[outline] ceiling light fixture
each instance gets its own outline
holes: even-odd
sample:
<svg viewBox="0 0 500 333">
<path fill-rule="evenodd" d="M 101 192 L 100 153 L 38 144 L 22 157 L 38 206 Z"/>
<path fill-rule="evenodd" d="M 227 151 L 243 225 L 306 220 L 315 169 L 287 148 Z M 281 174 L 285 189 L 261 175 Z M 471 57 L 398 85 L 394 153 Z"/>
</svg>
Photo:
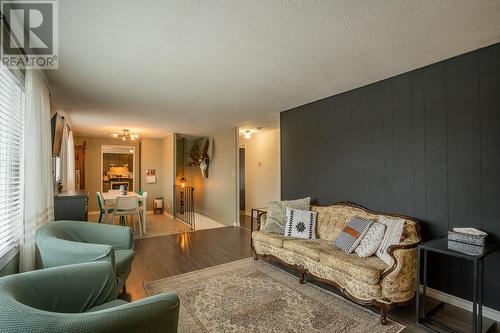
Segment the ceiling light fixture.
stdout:
<svg viewBox="0 0 500 333">
<path fill-rule="evenodd" d="M 127 141 L 129 140 L 134 141 L 138 139 L 140 135 L 136 134 L 131 134 L 129 129 L 123 129 L 121 134 L 119 133 L 114 133 L 113 132 L 112 137 L 116 139 L 120 139 L 123 141 Z"/>
<path fill-rule="evenodd" d="M 252 135 L 251 131 L 249 130 L 245 130 L 243 134 L 243 137 L 246 139 L 251 139 Z"/>
</svg>

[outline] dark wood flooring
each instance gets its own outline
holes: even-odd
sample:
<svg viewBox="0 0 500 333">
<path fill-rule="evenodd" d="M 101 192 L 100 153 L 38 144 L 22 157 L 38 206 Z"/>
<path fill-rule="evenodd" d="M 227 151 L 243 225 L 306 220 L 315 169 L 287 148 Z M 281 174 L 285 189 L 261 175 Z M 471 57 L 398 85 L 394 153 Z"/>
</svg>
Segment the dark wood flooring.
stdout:
<svg viewBox="0 0 500 333">
<path fill-rule="evenodd" d="M 147 297 L 143 283 L 193 271 L 245 258 L 251 257 L 250 242 L 249 220 L 245 219 L 243 227 L 229 227 L 196 231 L 188 233 L 135 240 L 135 256 L 132 271 L 127 281 L 127 294 L 121 295 L 123 299 L 134 300 Z M 447 304 L 444 310 L 434 317 L 463 332 L 471 332 L 471 313 Z M 422 328 L 417 327 L 415 323 L 415 306 L 412 304 L 407 306 L 394 308 L 388 316 L 393 320 L 407 326 L 404 332 L 428 332 Z M 325 288 L 335 290 L 326 285 L 313 281 L 309 281 Z M 297 273 L 275 263 L 280 268 L 295 274 Z M 428 299 L 429 306 L 436 304 L 436 300 Z M 485 320 L 485 326 L 492 321 Z"/>
</svg>

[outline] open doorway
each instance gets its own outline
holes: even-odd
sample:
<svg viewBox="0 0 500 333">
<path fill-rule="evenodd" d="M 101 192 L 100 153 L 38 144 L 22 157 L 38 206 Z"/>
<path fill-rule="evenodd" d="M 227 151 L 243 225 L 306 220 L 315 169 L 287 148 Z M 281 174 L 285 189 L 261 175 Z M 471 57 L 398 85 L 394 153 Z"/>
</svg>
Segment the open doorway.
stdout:
<svg viewBox="0 0 500 333">
<path fill-rule="evenodd" d="M 246 182 L 247 174 L 247 149 L 246 144 L 240 144 L 238 151 L 238 166 L 239 204 L 239 217 L 240 227 L 246 229 L 250 230 L 251 226 L 251 219 L 248 213 L 250 207 L 247 207 L 246 203 L 247 201 L 247 186 Z"/>
<path fill-rule="evenodd" d="M 136 185 L 134 181 L 135 179 L 135 147 L 131 146 L 123 146 L 101 145 L 101 192 L 107 192 L 110 190 L 119 190 L 122 185 L 126 186 L 128 190 L 132 192 L 135 191 Z"/>
<path fill-rule="evenodd" d="M 240 216 L 245 214 L 245 147 L 240 146 L 239 149 L 239 202 Z"/>
</svg>

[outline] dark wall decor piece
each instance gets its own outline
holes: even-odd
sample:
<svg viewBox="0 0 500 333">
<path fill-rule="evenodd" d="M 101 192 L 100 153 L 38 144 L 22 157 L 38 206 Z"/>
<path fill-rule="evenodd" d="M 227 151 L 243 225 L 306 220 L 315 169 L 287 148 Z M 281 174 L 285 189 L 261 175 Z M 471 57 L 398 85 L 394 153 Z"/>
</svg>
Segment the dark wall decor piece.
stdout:
<svg viewBox="0 0 500 333">
<path fill-rule="evenodd" d="M 210 137 L 204 140 L 203 150 L 200 150 L 198 140 L 193 141 L 190 154 L 191 160 L 187 165 L 190 166 L 199 166 L 202 174 L 203 178 L 208 178 L 209 165 L 212 145 Z"/>
<path fill-rule="evenodd" d="M 500 243 L 500 43 L 353 90 L 286 111 L 281 113 L 281 196 L 283 200 L 310 196 L 319 204 L 328 204 L 338 201 L 352 201 L 374 210 L 394 212 L 416 217 L 421 220 L 424 240 L 446 235 L 451 227 L 475 227 L 488 233 L 490 241 Z M 429 263 L 433 268 L 429 276 L 430 287 L 470 300 L 472 277 L 462 272 L 469 272 L 468 265 L 458 261 L 447 261 L 438 255 L 429 255 Z M 497 253 L 487 258 L 485 265 L 485 305 L 500 311 L 500 255 Z"/>
</svg>

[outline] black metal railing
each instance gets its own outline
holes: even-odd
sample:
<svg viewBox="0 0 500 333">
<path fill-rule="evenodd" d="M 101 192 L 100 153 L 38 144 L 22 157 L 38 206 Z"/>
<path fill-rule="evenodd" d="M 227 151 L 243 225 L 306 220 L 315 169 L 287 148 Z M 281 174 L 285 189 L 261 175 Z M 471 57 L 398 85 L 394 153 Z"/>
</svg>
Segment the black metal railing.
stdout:
<svg viewBox="0 0 500 333">
<path fill-rule="evenodd" d="M 190 225 L 191 229 L 195 231 L 195 220 L 194 197 L 194 187 L 188 186 L 174 185 L 174 198 L 175 202 L 174 217 L 179 219 Z"/>
</svg>

